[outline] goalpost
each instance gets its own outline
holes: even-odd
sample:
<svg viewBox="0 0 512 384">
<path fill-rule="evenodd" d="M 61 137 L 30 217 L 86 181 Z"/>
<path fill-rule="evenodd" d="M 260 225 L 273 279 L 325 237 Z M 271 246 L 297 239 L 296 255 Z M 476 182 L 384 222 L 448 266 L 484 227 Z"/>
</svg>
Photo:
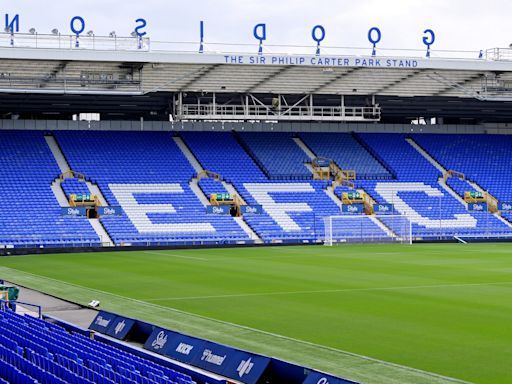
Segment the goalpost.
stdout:
<svg viewBox="0 0 512 384">
<path fill-rule="evenodd" d="M 412 244 L 412 225 L 409 219 L 403 215 L 383 215 L 379 216 L 357 215 L 341 215 L 337 216 L 330 216 L 324 217 L 324 245 L 331 246 L 336 244 L 352 242 L 361 243 L 395 243 Z"/>
</svg>

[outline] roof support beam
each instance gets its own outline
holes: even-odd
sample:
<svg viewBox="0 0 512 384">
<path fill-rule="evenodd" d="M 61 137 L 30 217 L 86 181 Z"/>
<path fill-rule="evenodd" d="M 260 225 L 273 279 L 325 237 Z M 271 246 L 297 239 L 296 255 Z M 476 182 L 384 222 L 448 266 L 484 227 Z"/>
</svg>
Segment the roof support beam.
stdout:
<svg viewBox="0 0 512 384">
<path fill-rule="evenodd" d="M 327 81 L 315 88 L 310 91 L 311 94 L 317 93 L 324 88 L 347 76 L 348 76 L 353 73 L 360 69 L 361 68 L 357 68 L 353 67 L 354 68 L 349 68 L 348 71 L 340 73 L 335 77 Z"/>
<path fill-rule="evenodd" d="M 274 72 L 270 74 L 255 84 L 253 85 L 244 92 L 249 93 L 250 93 L 267 82 L 273 79 L 287 71 L 292 68 L 294 67 L 290 66 L 284 66 L 280 68 L 279 68 Z"/>
<path fill-rule="evenodd" d="M 200 67 L 202 68 L 196 72 L 193 77 L 178 90 L 178 92 L 185 91 L 195 82 L 200 79 L 207 74 L 211 72 L 220 65 L 218 64 L 214 64 L 212 65 Z"/>
<path fill-rule="evenodd" d="M 395 80 L 392 82 L 386 85 L 375 91 L 375 94 L 378 94 L 384 91 L 388 90 L 404 81 L 412 78 L 422 72 L 422 70 L 417 70 L 403 76 L 399 79 Z"/>
<path fill-rule="evenodd" d="M 47 84 L 54 79 L 59 72 L 65 71 L 65 69 L 69 61 L 60 61 L 53 69 L 50 73 L 42 79 L 39 85 L 42 88 L 46 87 Z"/>
<path fill-rule="evenodd" d="M 460 87 L 464 87 L 464 85 L 468 83 L 481 77 L 481 74 L 477 73 L 477 74 L 471 76 L 467 78 L 461 82 L 455 83 L 453 84 L 457 84 Z M 456 88 L 454 85 L 450 85 L 440 90 L 433 95 L 436 96 L 441 96 L 446 92 L 455 88 Z"/>
<path fill-rule="evenodd" d="M 190 71 L 181 76 L 176 77 L 158 86 L 146 91 L 142 92 L 142 94 L 146 94 L 150 93 L 155 92 L 171 84 L 181 80 L 184 79 L 188 78 L 189 76 L 193 76 L 200 72 L 204 71 L 205 67 L 201 67 L 201 68 Z"/>
<path fill-rule="evenodd" d="M 447 87 L 442 90 L 437 92 L 436 95 L 438 95 L 451 89 L 456 89 L 466 94 L 471 97 L 475 98 L 479 100 L 485 100 L 486 98 L 478 93 L 464 87 L 463 85 L 466 81 L 461 84 L 452 81 L 435 71 L 432 75 L 427 75 L 428 77 L 445 85 Z M 474 76 L 475 79 L 480 76 L 480 74 Z"/>
</svg>

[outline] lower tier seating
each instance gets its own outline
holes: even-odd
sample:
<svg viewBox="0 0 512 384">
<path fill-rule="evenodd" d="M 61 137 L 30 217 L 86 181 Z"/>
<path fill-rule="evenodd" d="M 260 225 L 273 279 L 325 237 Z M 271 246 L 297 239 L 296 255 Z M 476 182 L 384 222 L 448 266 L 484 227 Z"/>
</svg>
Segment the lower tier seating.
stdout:
<svg viewBox="0 0 512 384">
<path fill-rule="evenodd" d="M 207 215 L 203 197 L 190 183 L 197 173 L 168 132 L 141 132 L 57 131 L 54 135 L 70 167 L 98 186 L 110 206 L 122 206 L 123 216 L 102 217 L 100 221 L 116 245 L 164 245 L 182 243 L 217 243 L 251 241 L 239 221 L 228 215 Z M 293 141 L 291 133 L 269 134 L 260 139 L 258 133 L 236 134 L 229 132 L 180 132 L 181 137 L 203 168 L 220 174 L 249 205 L 262 205 L 263 214 L 246 214 L 244 220 L 264 242 L 283 241 L 296 242 L 322 240 L 324 233 L 324 217 L 340 214 L 339 201 L 326 191 L 329 181 L 303 179 L 302 149 Z M 418 238 L 448 238 L 456 235 L 475 236 L 511 236 L 512 230 L 507 223 L 485 212 L 471 212 L 440 182 L 441 172 L 408 142 L 409 137 L 401 134 L 365 133 L 354 135 L 332 133 L 325 136 L 323 142 L 321 133 L 299 133 L 307 144 L 343 159 L 345 148 L 350 161 L 360 161 L 360 170 L 367 169 L 367 179 L 358 178 L 355 182 L 357 189 L 363 189 L 375 202 L 394 204 L 397 212 L 411 217 L 414 236 Z M 0 247 L 43 246 L 99 245 L 99 237 L 87 219 L 62 217 L 60 207 L 51 185 L 61 171 L 41 132 L 27 131 L 2 131 L 0 162 Z M 434 136 L 413 136 L 448 168 L 465 171 L 464 163 L 467 159 L 465 145 L 473 145 L 477 139 L 486 144 L 483 150 L 476 150 L 473 172 L 464 172 L 503 201 L 512 200 L 506 172 L 512 165 L 506 156 L 506 149 L 495 137 L 477 136 L 464 138 L 443 136 L 443 141 Z M 213 193 L 227 193 L 223 182 L 205 178 L 197 183 L 206 197 Z M 68 198 L 71 193 L 89 193 L 87 185 L 74 179 L 64 179 L 62 188 Z M 460 196 L 473 188 L 466 182 L 450 177 L 446 183 Z M 387 231 L 372 220 L 362 221 L 368 236 L 380 236 Z M 436 139 L 440 148 L 454 142 L 454 161 L 453 165 L 446 151 L 437 150 Z M 269 140 L 278 136 L 277 143 L 287 142 L 282 151 Z M 239 141 L 244 139 L 254 152 L 251 157 Z M 346 187 L 337 187 L 334 192 L 339 198 Z M 484 166 L 486 156 L 493 159 L 491 165 Z M 496 154 L 491 154 L 490 147 L 499 149 Z M 503 217 L 511 221 L 512 215 L 504 213 Z M 493 176 L 493 167 L 500 171 Z M 274 171 L 275 180 L 268 177 Z"/>
<path fill-rule="evenodd" d="M 98 185 L 109 204 L 122 207 L 126 215 L 117 217 L 105 217 L 101 220 L 112 240 L 117 244 L 148 245 L 169 245 L 187 242 L 232 242 L 250 239 L 232 217 L 206 215 L 206 209 L 187 183 L 196 173 L 173 139 L 170 133 L 158 132 L 57 132 L 56 137 L 68 161 L 73 169 L 81 172 Z"/>
<path fill-rule="evenodd" d="M 238 183 L 236 187 L 248 204 L 261 204 L 265 212 L 261 215 L 246 216 L 246 220 L 251 227 L 256 230 L 259 236 L 266 241 L 314 241 L 323 239 L 324 233 L 324 218 L 328 216 L 340 215 L 340 208 L 328 195 L 324 189 L 331 182 L 325 181 L 311 181 L 307 182 L 284 183 L 280 182 L 256 183 Z M 372 237 L 387 237 L 383 230 L 368 219 L 363 221 L 364 233 Z M 347 233 L 353 233 L 353 237 L 361 237 L 361 224 L 354 221 L 347 221 L 343 224 L 347 229 Z"/>
<path fill-rule="evenodd" d="M 69 179 L 64 179 L 61 184 L 62 189 L 69 201 L 69 199 L 71 194 L 88 194 L 92 193 L 90 192 L 88 187 L 85 182 L 79 180 L 74 178 L 67 178 Z"/>
<path fill-rule="evenodd" d="M 42 132 L 32 131 L 1 131 L 0 136 L 0 246 L 5 247 L 57 247 L 78 245 L 99 245 L 99 238 L 88 221 L 71 219 L 62 217 L 60 206 L 51 188 L 52 181 L 58 177 L 61 172 L 46 142 Z"/>
<path fill-rule="evenodd" d="M 355 170 L 359 178 L 368 179 L 390 179 L 391 175 L 385 167 L 381 164 L 363 147 L 358 142 L 353 135 L 346 133 L 316 133 L 300 133 L 299 135 L 305 143 L 318 157 L 325 157 L 334 160 L 339 167 L 346 170 Z"/>
<path fill-rule="evenodd" d="M 290 180 L 311 179 L 311 173 L 304 163 L 311 162 L 306 154 L 293 140 L 293 134 L 285 132 L 245 132 L 238 134 L 241 139 L 252 155 L 258 161 L 259 165 L 263 168 L 270 179 L 277 180 Z"/>
<path fill-rule="evenodd" d="M 379 203 L 391 203 L 399 213 L 410 217 L 413 224 L 413 232 L 415 237 L 428 238 L 451 238 L 456 235 L 485 236 L 491 233 L 497 236 L 507 236 L 512 234 L 512 229 L 489 213 L 483 212 L 468 212 L 463 204 L 443 189 L 439 183 L 441 173 L 408 142 L 405 135 L 399 134 L 380 134 L 359 134 L 360 138 L 366 142 L 394 171 L 398 180 L 390 181 L 358 181 L 358 186 L 362 187 Z"/>
<path fill-rule="evenodd" d="M 76 333 L 69 333 L 63 328 L 27 315 L 22 316 L 11 311 L 0 311 L 0 382 L 36 384 L 40 383 L 75 384 L 131 384 L 135 383 L 148 384 L 196 384 L 190 376 L 154 362 L 126 352 L 114 346 L 95 341 Z"/>
</svg>

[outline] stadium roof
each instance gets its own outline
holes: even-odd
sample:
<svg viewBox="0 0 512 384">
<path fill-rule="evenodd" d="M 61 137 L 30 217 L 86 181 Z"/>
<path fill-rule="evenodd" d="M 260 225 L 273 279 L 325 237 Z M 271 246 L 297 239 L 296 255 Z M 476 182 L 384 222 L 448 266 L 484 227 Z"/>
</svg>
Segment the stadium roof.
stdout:
<svg viewBox="0 0 512 384">
<path fill-rule="evenodd" d="M 0 87 L 2 91 L 13 92 L 40 88 L 37 92 L 49 93 L 61 91 L 68 93 L 85 93 L 97 91 L 102 94 L 118 92 L 144 94 L 156 91 L 179 92 L 215 92 L 293 94 L 357 95 L 382 95 L 403 97 L 420 96 L 450 96 L 466 98 L 512 100 L 512 61 L 505 60 L 413 58 L 396 57 L 322 56 L 293 55 L 281 56 L 272 55 L 264 56 L 241 54 L 216 54 L 71 50 L 12 48 L 2 48 L 0 52 Z M 85 77 L 95 71 L 99 78 L 90 81 Z M 263 60 L 265 64 L 249 64 L 254 62 Z"/>
<path fill-rule="evenodd" d="M 316 105 L 337 106 L 342 96 L 347 105 L 379 105 L 384 118 L 428 116 L 454 117 L 490 121 L 510 121 L 512 117 L 512 60 L 509 60 L 510 49 L 494 50 L 479 59 L 396 57 L 285 55 L 269 55 L 197 53 L 149 51 L 0 47 L 0 90 L 1 112 L 37 111 L 44 103 L 46 113 L 94 111 L 122 115 L 137 112 L 143 114 L 152 112 L 154 116 L 173 113 L 178 93 L 181 102 L 189 105 L 212 102 L 226 105 L 235 103 L 248 95 L 254 95 L 254 103 L 259 103 L 268 109 L 276 95 L 282 95 L 285 105 L 299 104 L 303 95 L 314 95 Z"/>
</svg>

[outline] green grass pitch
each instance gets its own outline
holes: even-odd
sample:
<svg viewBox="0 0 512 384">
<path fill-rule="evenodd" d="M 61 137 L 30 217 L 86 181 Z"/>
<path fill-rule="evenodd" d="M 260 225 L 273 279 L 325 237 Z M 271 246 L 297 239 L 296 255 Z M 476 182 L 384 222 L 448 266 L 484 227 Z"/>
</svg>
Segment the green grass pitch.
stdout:
<svg viewBox="0 0 512 384">
<path fill-rule="evenodd" d="M 367 383 L 383 384 L 400 383 L 512 383 L 512 244 L 432 244 L 400 245 L 377 245 L 309 246 L 148 251 L 43 255 L 0 258 L 0 277 L 84 304 L 93 299 L 101 300 L 102 308 L 165 326 L 186 333 L 284 359 Z"/>
</svg>

